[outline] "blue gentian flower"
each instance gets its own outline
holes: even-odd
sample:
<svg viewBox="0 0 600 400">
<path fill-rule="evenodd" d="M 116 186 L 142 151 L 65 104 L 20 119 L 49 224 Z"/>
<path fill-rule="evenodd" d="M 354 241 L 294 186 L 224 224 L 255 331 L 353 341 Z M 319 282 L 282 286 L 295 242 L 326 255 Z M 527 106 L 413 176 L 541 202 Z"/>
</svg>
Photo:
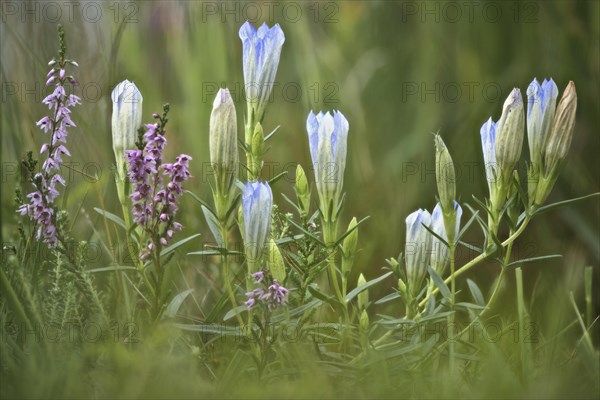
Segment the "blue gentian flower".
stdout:
<svg viewBox="0 0 600 400">
<path fill-rule="evenodd" d="M 271 214 L 273 199 L 271 188 L 267 183 L 255 181 L 246 183 L 242 195 L 242 206 L 244 226 L 244 237 L 246 256 L 250 273 L 258 272 L 254 268 L 258 263 L 268 242 L 270 232 L 271 220 Z"/>
<path fill-rule="evenodd" d="M 257 31 L 251 23 L 247 21 L 242 26 L 239 31 L 239 36 L 243 45 L 243 69 L 247 101 L 252 120 L 256 122 L 262 121 L 266 105 L 272 90 L 280 58 L 281 49 L 285 39 L 284 33 L 278 24 L 270 28 L 265 23 Z"/>
<path fill-rule="evenodd" d="M 419 209 L 409 215 L 406 219 L 405 265 L 408 288 L 413 297 L 416 297 L 421 289 L 422 282 L 427 272 L 427 267 L 430 262 L 432 240 L 432 236 L 423 225 L 431 227 L 431 215 L 427 210 Z"/>
<path fill-rule="evenodd" d="M 556 102 L 558 95 L 558 88 L 552 79 L 548 80 L 544 79 L 541 86 L 535 78 L 534 78 L 527 90 L 528 101 L 527 118 L 527 132 L 531 162 L 537 171 L 541 170 L 545 146 L 554 117 L 556 106 Z"/>
<path fill-rule="evenodd" d="M 311 156 L 314 167 L 315 180 L 323 215 L 327 221 L 335 221 L 335 215 L 342 192 L 344 172 L 346 163 L 347 141 L 349 126 L 348 122 L 342 113 L 334 110 L 333 115 L 328 112 L 324 114 L 321 112 L 316 115 L 311 111 L 307 120 L 307 129 Z"/>
</svg>

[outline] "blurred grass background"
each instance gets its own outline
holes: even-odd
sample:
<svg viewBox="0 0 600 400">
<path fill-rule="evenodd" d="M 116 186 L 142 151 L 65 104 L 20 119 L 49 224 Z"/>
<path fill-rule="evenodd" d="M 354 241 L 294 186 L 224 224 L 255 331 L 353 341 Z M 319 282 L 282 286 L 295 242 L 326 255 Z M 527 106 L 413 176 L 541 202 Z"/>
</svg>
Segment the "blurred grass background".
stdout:
<svg viewBox="0 0 600 400">
<path fill-rule="evenodd" d="M 368 277 L 376 275 L 385 258 L 395 256 L 403 249 L 405 217 L 416 208 L 433 208 L 435 199 L 433 131 L 441 133 L 460 171 L 457 190 L 463 202 L 472 202 L 471 195 L 485 197 L 487 188 L 481 164 L 479 127 L 490 116 L 498 120 L 504 99 L 515 85 L 524 93 L 532 78 L 554 77 L 561 93 L 569 80 L 576 82 L 579 99 L 576 130 L 568 160 L 549 201 L 558 201 L 600 190 L 600 93 L 600 2 L 592 1 L 497 2 L 452 3 L 429 1 L 247 2 L 156 1 L 108 3 L 80 1 L 71 16 L 63 4 L 60 20 L 47 4 L 59 2 L 2 2 L 0 77 L 2 82 L 1 138 L 2 176 L 1 195 L 2 241 L 16 240 L 16 219 L 13 200 L 15 187 L 21 185 L 17 164 L 28 149 L 39 149 L 43 137 L 33 123 L 46 113 L 42 103 L 47 62 L 57 52 L 56 23 L 61 21 L 67 34 L 68 55 L 79 62 L 77 94 L 84 98 L 73 117 L 77 125 L 68 138 L 74 166 L 90 175 L 101 174 L 98 182 L 72 172 L 67 207 L 74 212 L 83 203 L 83 216 L 76 227 L 81 237 L 93 241 L 102 220 L 90 210 L 96 206 L 118 213 L 119 208 L 110 168 L 113 162 L 110 127 L 110 90 L 123 79 L 134 81 L 144 96 L 145 122 L 167 102 L 171 104 L 168 154 L 186 152 L 194 158 L 188 188 L 207 200 L 211 192 L 205 176 L 208 159 L 208 119 L 218 86 L 229 86 L 237 100 L 240 136 L 244 114 L 241 48 L 237 31 L 246 18 L 255 23 L 280 23 L 286 35 L 272 103 L 263 122 L 267 131 L 281 125 L 266 156 L 265 178 L 300 164 L 311 168 L 304 121 L 310 110 L 340 109 L 350 122 L 344 225 L 352 217 L 372 216 L 360 231 L 362 251 L 357 263 Z M 584 265 L 594 265 L 596 273 L 600 258 L 600 202 L 595 199 L 548 214 L 536 220 L 515 251 L 519 258 L 552 253 L 566 254 L 565 258 L 529 267 L 527 273 L 562 278 L 568 273 L 580 279 Z M 197 205 L 186 197 L 180 213 L 188 234 L 208 231 Z M 291 186 L 281 180 L 274 189 L 291 195 Z M 478 274 L 491 280 L 497 272 L 482 268 Z M 99 268 L 110 260 L 106 254 L 96 261 Z M 466 240 L 476 243 L 481 236 L 474 231 Z M 281 196 L 275 201 L 284 206 Z"/>
</svg>

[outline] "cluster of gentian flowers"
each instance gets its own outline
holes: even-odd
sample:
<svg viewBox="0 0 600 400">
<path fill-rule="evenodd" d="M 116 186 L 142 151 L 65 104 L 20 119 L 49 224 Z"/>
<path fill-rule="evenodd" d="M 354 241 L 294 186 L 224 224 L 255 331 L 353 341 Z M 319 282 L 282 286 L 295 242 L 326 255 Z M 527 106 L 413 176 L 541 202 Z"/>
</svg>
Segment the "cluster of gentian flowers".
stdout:
<svg viewBox="0 0 600 400">
<path fill-rule="evenodd" d="M 498 210 L 504 204 L 515 167 L 520 158 L 526 124 L 530 155 L 528 183 L 529 205 L 538 208 L 547 198 L 555 182 L 561 165 L 569 149 L 573 134 L 577 101 L 575 86 L 572 80 L 567 86 L 557 107 L 558 88 L 552 79 L 544 80 L 541 84 L 534 78 L 527 90 L 528 99 L 525 125 L 524 106 L 520 90 L 515 87 L 504 104 L 502 115 L 498 121 L 494 122 L 491 117 L 482 127 L 480 132 L 487 177 L 492 206 Z"/>
<path fill-rule="evenodd" d="M 41 239 L 51 248 L 55 248 L 58 244 L 58 240 L 56 224 L 56 211 L 54 202 L 59 194 L 56 184 L 65 185 L 65 181 L 61 174 L 61 164 L 65 155 L 70 157 L 70 152 L 65 146 L 69 128 L 75 126 L 70 116 L 72 107 L 81 103 L 80 98 L 73 94 L 67 94 L 64 86 L 67 82 L 77 86 L 77 82 L 73 76 L 67 74 L 66 69 L 68 65 L 77 67 L 78 65 L 75 61 L 65 59 L 64 33 L 59 28 L 59 34 L 61 41 L 61 47 L 58 61 L 54 59 L 48 64 L 51 68 L 47 75 L 46 86 L 54 85 L 54 91 L 43 99 L 43 103 L 51 110 L 50 115 L 42 118 L 35 124 L 46 133 L 50 135 L 49 141 L 43 144 L 39 153 L 47 156 L 42 165 L 41 172 L 36 173 L 32 180 L 36 190 L 26 195 L 30 202 L 20 206 L 17 211 L 21 215 L 27 215 L 37 226 L 37 240 Z"/>
<path fill-rule="evenodd" d="M 430 265 L 438 275 L 442 276 L 449 262 L 449 247 L 437 237 L 431 234 L 427 229 L 428 228 L 438 236 L 448 243 L 450 238 L 458 236 L 462 213 L 462 209 L 458 203 L 454 202 L 455 212 L 454 236 L 448 235 L 445 226 L 442 205 L 438 202 L 431 214 L 426 210 L 420 209 L 410 214 L 406 219 L 405 263 L 408 288 L 413 298 L 418 295 L 422 287 L 422 282 L 427 274 L 427 269 Z"/>
<path fill-rule="evenodd" d="M 261 284 L 263 287 L 256 288 L 251 291 L 246 293 L 248 299 L 244 304 L 250 309 L 261 303 L 267 305 L 268 309 L 272 310 L 278 307 L 287 305 L 287 298 L 289 291 L 280 284 L 277 280 L 273 279 L 270 284 L 267 282 L 265 274 L 262 270 L 252 274 L 251 275 L 254 280 L 255 284 Z"/>
<path fill-rule="evenodd" d="M 147 130 L 143 137 L 143 149 L 126 150 L 125 155 L 129 165 L 128 174 L 130 180 L 134 186 L 130 196 L 133 206 L 134 221 L 149 234 L 150 240 L 146 251 L 142 252 L 142 258 L 146 258 L 150 251 L 154 250 L 158 244 L 167 245 L 169 239 L 173 237 L 174 231 L 182 230 L 182 225 L 174 220 L 178 207 L 180 198 L 183 193 L 182 183 L 192 175 L 188 170 L 190 156 L 183 154 L 176 157 L 176 162 L 171 164 L 162 164 L 163 151 L 166 145 L 167 141 L 164 135 L 164 119 L 159 123 L 145 124 Z M 160 119 L 159 114 L 154 114 L 155 119 Z"/>
</svg>

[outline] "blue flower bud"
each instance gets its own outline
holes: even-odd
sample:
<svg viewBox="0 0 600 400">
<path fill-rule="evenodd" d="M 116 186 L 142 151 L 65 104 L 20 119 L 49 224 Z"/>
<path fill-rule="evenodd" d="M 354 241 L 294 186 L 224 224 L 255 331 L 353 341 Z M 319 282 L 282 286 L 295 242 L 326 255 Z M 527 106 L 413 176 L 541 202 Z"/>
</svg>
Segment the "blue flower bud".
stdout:
<svg viewBox="0 0 600 400">
<path fill-rule="evenodd" d="M 311 111 L 307 120 L 307 129 L 311 156 L 314 168 L 315 181 L 320 201 L 321 210 L 326 221 L 335 221 L 335 215 L 342 192 L 347 148 L 347 138 L 349 127 L 348 122 L 342 113 L 334 110 L 333 115 L 328 112 L 324 115 L 321 111 L 317 116 Z"/>
<path fill-rule="evenodd" d="M 266 183 L 255 181 L 246 183 L 242 195 L 242 200 L 245 250 L 250 273 L 257 272 L 256 267 L 261 258 L 269 238 L 271 222 L 272 194 L 270 186 Z"/>
<path fill-rule="evenodd" d="M 430 261 L 432 241 L 432 236 L 423 225 L 429 227 L 431 224 L 431 215 L 427 210 L 419 209 L 409 215 L 406 219 L 405 263 L 408 288 L 413 297 L 418 295 Z"/>
<path fill-rule="evenodd" d="M 527 118 L 527 134 L 530 153 L 530 159 L 533 166 L 536 171 L 541 171 L 545 145 L 554 117 L 558 92 L 558 88 L 552 79 L 543 81 L 541 86 L 535 78 L 529 86 L 527 90 L 528 101 Z"/>
<path fill-rule="evenodd" d="M 251 23 L 247 21 L 242 26 L 239 31 L 239 36 L 243 45 L 243 69 L 246 95 L 249 108 L 253 121 L 260 122 L 264 115 L 264 111 L 273 87 L 276 74 L 280 58 L 281 49 L 286 37 L 278 24 L 270 28 L 265 23 L 257 31 Z"/>
</svg>

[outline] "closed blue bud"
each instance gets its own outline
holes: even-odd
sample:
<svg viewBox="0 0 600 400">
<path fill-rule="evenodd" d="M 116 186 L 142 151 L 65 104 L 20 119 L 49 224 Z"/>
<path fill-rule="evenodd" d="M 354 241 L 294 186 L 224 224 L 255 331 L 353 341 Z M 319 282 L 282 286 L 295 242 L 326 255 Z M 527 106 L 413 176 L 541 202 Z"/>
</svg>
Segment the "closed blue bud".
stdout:
<svg viewBox="0 0 600 400">
<path fill-rule="evenodd" d="M 307 120 L 307 129 L 311 156 L 314 168 L 315 181 L 320 200 L 321 210 L 326 221 L 335 221 L 335 215 L 342 192 L 347 149 L 347 138 L 349 127 L 348 122 L 342 113 L 334 110 L 333 115 L 328 112 L 324 114 L 321 112 L 316 115 L 311 111 Z"/>
<path fill-rule="evenodd" d="M 449 248 L 440 240 L 436 237 L 432 235 L 431 267 L 435 270 L 441 277 L 449 262 Z M 437 203 L 433 211 L 431 219 L 431 230 L 437 235 L 443 239 L 448 243 L 449 239 L 445 225 L 444 214 L 440 203 Z M 460 222 L 462 215 L 462 209 L 456 201 L 454 203 L 454 213 L 451 214 L 455 219 L 452 224 L 454 228 L 454 238 L 457 238 L 460 230 Z"/>
<path fill-rule="evenodd" d="M 480 130 L 481 140 L 485 171 L 489 189 L 491 195 L 497 174 L 496 169 L 496 152 L 495 148 L 496 134 L 496 124 L 491 117 L 483 124 Z"/>
<path fill-rule="evenodd" d="M 272 90 L 280 58 L 281 49 L 286 37 L 278 24 L 270 28 L 265 23 L 257 31 L 251 23 L 247 21 L 242 26 L 239 31 L 239 36 L 243 45 L 243 68 L 246 96 L 252 120 L 258 122 L 262 121 L 266 105 Z"/>
<path fill-rule="evenodd" d="M 541 163 L 543 159 L 545 146 L 552 124 L 554 118 L 558 93 L 558 89 L 552 78 L 548 81 L 544 79 L 541 86 L 535 78 L 529 86 L 527 90 L 528 101 L 527 118 L 527 132 L 530 154 L 530 159 L 536 172 L 541 171 L 542 167 Z"/>
<path fill-rule="evenodd" d="M 256 272 L 256 267 L 268 242 L 270 232 L 272 203 L 273 203 L 272 192 L 267 182 L 263 183 L 255 181 L 246 183 L 242 195 L 242 201 L 244 232 L 245 251 L 250 273 Z"/>
<path fill-rule="evenodd" d="M 405 265 L 408 288 L 413 297 L 416 297 L 421 289 L 422 282 L 427 272 L 427 267 L 430 261 L 432 241 L 432 236 L 423 225 L 429 227 L 431 224 L 431 215 L 427 210 L 419 209 L 409 215 L 406 219 Z"/>
</svg>

